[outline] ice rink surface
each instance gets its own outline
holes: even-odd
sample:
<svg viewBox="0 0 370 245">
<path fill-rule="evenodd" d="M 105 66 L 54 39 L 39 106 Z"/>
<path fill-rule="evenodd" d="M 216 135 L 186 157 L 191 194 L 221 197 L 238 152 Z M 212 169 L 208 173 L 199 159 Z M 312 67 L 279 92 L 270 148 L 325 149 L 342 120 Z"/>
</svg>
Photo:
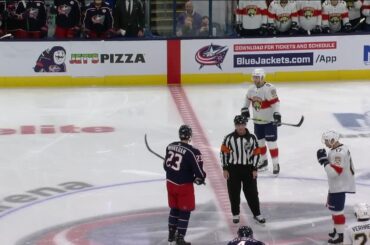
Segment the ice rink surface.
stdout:
<svg viewBox="0 0 370 245">
<path fill-rule="evenodd" d="M 149 245 L 166 244 L 168 207 L 162 161 L 147 150 L 144 143 L 144 134 L 148 135 L 149 144 L 154 150 L 163 155 L 167 144 L 178 139 L 177 130 L 184 121 L 192 126 L 194 135 L 193 144 L 201 150 L 205 159 L 205 168 L 208 174 L 207 186 L 196 186 L 196 197 L 197 209 L 192 213 L 186 239 L 195 244 L 203 245 L 224 244 L 234 236 L 238 227 L 230 222 L 230 213 L 219 161 L 219 148 L 224 136 L 233 130 L 233 119 L 240 111 L 249 84 L 216 86 L 148 87 L 27 89 L 0 89 L 0 110 L 3 115 L 0 119 L 0 245 L 124 245 L 128 244 Z M 350 82 L 338 83 L 288 83 L 276 84 L 281 102 L 281 113 L 283 122 L 296 123 L 303 114 L 306 119 L 300 128 L 285 126 L 279 128 L 279 144 L 281 174 L 276 178 L 271 175 L 272 165 L 267 173 L 260 173 L 258 182 L 262 212 L 268 220 L 264 227 L 254 223 L 244 197 L 242 197 L 242 223 L 251 225 L 257 238 L 269 244 L 326 244 L 327 234 L 331 227 L 331 217 L 325 206 L 328 187 L 324 170 L 316 161 L 316 150 L 323 147 L 320 134 L 327 129 L 335 129 L 343 135 L 342 142 L 349 145 L 356 170 L 357 194 L 347 195 L 346 210 L 347 222 L 353 221 L 352 206 L 358 202 L 370 202 L 370 96 L 370 81 Z M 247 128 L 254 129 L 250 121 Z"/>
</svg>

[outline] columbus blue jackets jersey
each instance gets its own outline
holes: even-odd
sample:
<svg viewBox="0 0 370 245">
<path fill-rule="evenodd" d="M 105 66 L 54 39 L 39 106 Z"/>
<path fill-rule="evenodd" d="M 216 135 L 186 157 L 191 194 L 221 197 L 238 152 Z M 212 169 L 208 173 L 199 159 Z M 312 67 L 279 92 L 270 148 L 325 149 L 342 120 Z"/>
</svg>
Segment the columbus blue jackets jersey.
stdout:
<svg viewBox="0 0 370 245">
<path fill-rule="evenodd" d="M 176 184 L 192 183 L 195 177 L 205 179 L 206 175 L 205 171 L 203 169 L 203 162 L 201 154 L 199 150 L 190 145 L 186 143 L 180 142 L 173 142 L 167 146 L 166 151 L 166 156 L 164 162 L 164 168 L 166 172 L 166 179 Z"/>
<path fill-rule="evenodd" d="M 228 243 L 228 245 L 264 245 L 264 243 L 260 241 L 256 240 L 252 238 L 244 237 L 238 237 L 240 238 L 236 238 Z"/>
</svg>

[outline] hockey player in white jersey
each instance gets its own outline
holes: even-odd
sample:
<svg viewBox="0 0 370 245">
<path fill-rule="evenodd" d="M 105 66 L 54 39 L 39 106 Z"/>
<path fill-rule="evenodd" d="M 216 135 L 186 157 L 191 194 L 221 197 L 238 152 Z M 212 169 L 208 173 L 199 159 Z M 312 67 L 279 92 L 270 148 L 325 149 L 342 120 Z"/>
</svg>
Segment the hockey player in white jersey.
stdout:
<svg viewBox="0 0 370 245">
<path fill-rule="evenodd" d="M 329 190 L 326 207 L 331 211 L 334 225 L 333 232 L 329 233 L 330 239 L 327 241 L 331 244 L 339 244 L 343 242 L 343 235 L 345 223 L 344 209 L 346 193 L 355 193 L 355 186 L 354 169 L 351 156 L 348 147 L 339 142 L 340 135 L 333 130 L 323 133 L 322 138 L 323 142 L 329 149 L 328 155 L 325 149 L 319 149 L 317 152 L 317 157 L 318 161 L 324 168 L 328 178 Z"/>
<path fill-rule="evenodd" d="M 342 0 L 327 0 L 323 3 L 322 8 L 322 29 L 324 33 L 334 33 L 342 31 L 347 32 L 351 31 L 352 30 L 352 26 L 350 22 L 349 23 L 349 18 L 348 9 L 346 4 L 347 3 Z"/>
<path fill-rule="evenodd" d="M 362 6 L 362 13 L 366 18 L 365 23 L 363 28 L 365 30 L 363 31 L 370 32 L 370 0 L 364 0 Z"/>
<path fill-rule="evenodd" d="M 268 9 L 268 25 L 270 35 L 283 34 L 283 35 L 287 34 L 292 35 L 297 34 L 299 30 L 298 21 L 298 14 L 296 4 L 296 2 L 291 0 L 275 0 L 271 2 L 271 3 Z"/>
<path fill-rule="evenodd" d="M 345 0 L 347 7 L 349 15 L 349 22 L 350 22 L 352 26 L 354 26 L 360 22 L 361 16 L 362 0 Z M 362 29 L 361 26 L 356 29 Z"/>
<path fill-rule="evenodd" d="M 280 106 L 280 102 L 275 87 L 271 84 L 265 82 L 265 70 L 258 68 L 252 72 L 252 79 L 254 84 L 249 87 L 243 108 L 241 110 L 242 115 L 249 119 L 250 117 L 249 107 L 252 105 L 254 126 L 254 132 L 257 138 L 261 157 L 257 167 L 260 170 L 266 170 L 268 165 L 267 156 L 267 152 L 266 141 L 269 150 L 273 165 L 273 174 L 277 175 L 280 171 L 279 158 L 279 153 L 277 143 L 277 126 L 280 126 L 281 121 Z"/>
<path fill-rule="evenodd" d="M 344 240 L 343 245 L 370 245 L 370 214 L 369 205 L 365 203 L 359 203 L 354 206 L 354 213 L 358 221 L 354 223 L 349 225 L 346 229 L 344 235 Z"/>
<path fill-rule="evenodd" d="M 297 1 L 297 6 L 300 29 L 302 32 L 307 33 L 310 35 L 311 33 L 316 34 L 320 33 L 321 31 L 322 13 L 322 6 L 321 1 L 315 0 L 299 0 L 301 1 Z"/>
<path fill-rule="evenodd" d="M 264 35 L 267 34 L 267 6 L 265 1 L 257 0 L 240 0 L 237 8 L 235 12 L 236 13 L 237 31 L 242 36 Z"/>
</svg>

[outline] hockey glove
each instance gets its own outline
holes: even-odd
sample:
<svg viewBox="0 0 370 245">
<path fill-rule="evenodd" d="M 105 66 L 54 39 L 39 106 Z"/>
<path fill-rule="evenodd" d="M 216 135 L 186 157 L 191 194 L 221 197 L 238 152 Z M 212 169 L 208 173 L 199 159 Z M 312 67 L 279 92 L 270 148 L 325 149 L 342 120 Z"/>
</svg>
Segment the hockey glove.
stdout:
<svg viewBox="0 0 370 245">
<path fill-rule="evenodd" d="M 248 120 L 250 117 L 250 113 L 248 108 L 247 107 L 243 107 L 241 110 L 241 115 L 243 116 Z"/>
<path fill-rule="evenodd" d="M 266 24 L 262 24 L 260 28 L 259 33 L 261 36 L 266 36 L 268 33 L 268 26 Z"/>
<path fill-rule="evenodd" d="M 329 162 L 326 151 L 325 149 L 319 149 L 317 152 L 317 157 L 318 161 L 320 164 L 321 165 L 325 167 L 328 163 L 329 165 Z"/>
<path fill-rule="evenodd" d="M 322 32 L 325 33 L 329 34 L 331 32 L 329 26 L 325 26 L 322 28 Z"/>
<path fill-rule="evenodd" d="M 279 112 L 275 112 L 273 115 L 274 120 L 276 125 L 279 126 L 281 126 L 281 114 Z"/>
<path fill-rule="evenodd" d="M 277 35 L 277 31 L 276 27 L 272 24 L 269 24 L 268 29 L 268 34 L 272 36 L 276 36 Z"/>
<path fill-rule="evenodd" d="M 352 27 L 351 22 L 350 24 L 349 22 L 345 24 L 344 27 L 343 26 L 345 32 L 351 32 L 352 31 Z"/>
<path fill-rule="evenodd" d="M 290 35 L 294 35 L 298 34 L 299 28 L 297 22 L 292 22 L 291 24 L 291 28 L 289 34 Z"/>
<path fill-rule="evenodd" d="M 318 25 L 317 24 L 313 30 L 312 28 L 312 33 L 317 34 L 321 33 L 321 27 Z"/>
<path fill-rule="evenodd" d="M 205 186 L 205 179 L 198 177 L 196 177 L 193 182 L 198 185 L 200 185 L 204 184 Z"/>
</svg>

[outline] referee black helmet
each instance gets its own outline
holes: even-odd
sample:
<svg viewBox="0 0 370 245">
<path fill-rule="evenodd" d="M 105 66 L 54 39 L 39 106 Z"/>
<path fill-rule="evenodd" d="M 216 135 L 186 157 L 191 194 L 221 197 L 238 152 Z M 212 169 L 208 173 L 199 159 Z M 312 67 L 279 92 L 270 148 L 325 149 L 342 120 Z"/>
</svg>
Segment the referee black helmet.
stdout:
<svg viewBox="0 0 370 245">
<path fill-rule="evenodd" d="M 236 115 L 234 119 L 234 124 L 236 125 L 245 124 L 247 123 L 247 119 L 242 115 Z"/>
</svg>

